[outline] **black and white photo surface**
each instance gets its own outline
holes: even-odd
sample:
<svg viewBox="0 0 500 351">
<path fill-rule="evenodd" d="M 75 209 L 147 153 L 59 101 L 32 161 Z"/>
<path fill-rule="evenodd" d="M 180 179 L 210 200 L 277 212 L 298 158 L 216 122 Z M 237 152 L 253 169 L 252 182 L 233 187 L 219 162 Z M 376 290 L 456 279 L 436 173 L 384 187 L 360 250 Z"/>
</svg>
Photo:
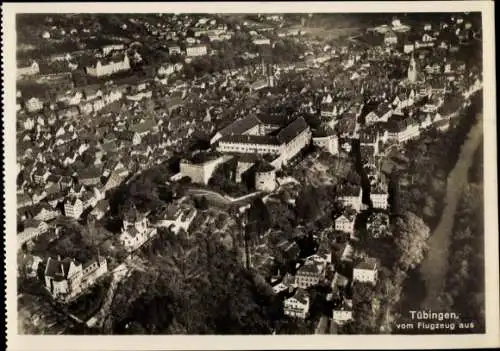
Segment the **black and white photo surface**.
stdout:
<svg viewBox="0 0 500 351">
<path fill-rule="evenodd" d="M 4 139 L 8 336 L 15 350 L 36 349 L 45 346 L 21 341 L 44 335 L 58 349 L 58 338 L 73 336 L 158 336 L 174 338 L 191 335 L 240 336 L 244 342 L 232 341 L 229 347 L 244 348 L 265 336 L 276 336 L 251 348 L 285 344 L 287 334 L 308 337 L 301 345 L 368 347 L 375 341 L 341 341 L 350 336 L 385 337 L 386 346 L 396 339 L 400 348 L 419 340 L 434 348 L 470 342 L 493 346 L 498 342 L 498 234 L 496 198 L 496 128 L 492 5 L 486 2 L 461 3 L 422 4 L 422 8 L 400 2 L 385 10 L 373 3 L 317 5 L 276 3 L 221 4 L 221 9 L 205 4 L 76 4 L 12 5 L 4 10 Z M 86 349 L 128 344 L 125 338 L 117 344 L 88 344 Z M 84 346 L 67 340 L 67 350 Z M 197 347 L 213 347 L 200 340 Z"/>
</svg>

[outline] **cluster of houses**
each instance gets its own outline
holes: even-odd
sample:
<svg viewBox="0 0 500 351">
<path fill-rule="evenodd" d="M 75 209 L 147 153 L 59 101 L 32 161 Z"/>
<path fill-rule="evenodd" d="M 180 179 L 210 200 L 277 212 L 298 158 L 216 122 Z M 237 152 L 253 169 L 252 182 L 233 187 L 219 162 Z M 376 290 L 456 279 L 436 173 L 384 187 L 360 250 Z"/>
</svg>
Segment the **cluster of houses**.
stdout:
<svg viewBox="0 0 500 351">
<path fill-rule="evenodd" d="M 69 302 L 75 299 L 93 285 L 108 272 L 107 262 L 105 258 L 99 256 L 96 260 L 90 261 L 83 264 L 71 258 L 66 258 L 62 259 L 59 257 L 56 259 L 49 257 L 45 264 L 44 277 L 45 287 L 54 299 L 64 302 Z"/>
<path fill-rule="evenodd" d="M 326 298 L 328 302 L 333 302 L 332 319 L 335 323 L 341 324 L 353 320 L 352 310 L 353 304 L 352 298 L 347 291 L 347 287 L 351 284 L 362 283 L 376 284 L 378 275 L 378 268 L 376 260 L 368 258 L 354 265 L 352 275 L 352 280 L 336 270 L 336 266 L 340 263 L 350 261 L 350 258 L 346 255 L 342 255 L 338 263 L 332 261 L 332 254 L 316 254 L 305 259 L 304 263 L 296 272 L 294 276 L 286 275 L 283 279 L 272 281 L 274 294 L 283 296 L 283 310 L 285 315 L 296 318 L 304 319 L 308 317 L 312 302 L 307 289 L 319 284 L 330 287 L 330 292 Z M 345 251 L 352 250 L 352 247 L 347 245 Z"/>
<path fill-rule="evenodd" d="M 184 149 L 189 137 L 197 130 L 211 136 L 212 155 L 198 159 L 185 159 L 180 162 L 180 174 L 197 183 L 207 184 L 217 165 L 236 159 L 236 177 L 240 182 L 245 171 L 254 170 L 256 190 L 271 192 L 277 188 L 276 172 L 311 143 L 335 155 L 342 149 L 349 152 L 352 139 L 358 139 L 368 167 L 388 143 L 402 143 L 418 136 L 422 130 L 434 125 L 444 130 L 452 114 L 441 113 L 448 92 L 466 85 L 478 89 L 482 86 L 478 77 L 468 75 L 464 64 L 449 60 L 438 67 L 421 56 L 416 43 L 415 48 L 407 53 L 411 55 L 406 78 L 399 86 L 387 85 L 376 61 L 362 61 L 360 53 L 341 49 L 345 79 L 339 74 L 330 90 L 326 89 L 318 110 L 309 100 L 313 90 L 304 91 L 304 109 L 319 114 L 330 133 L 315 134 L 303 117 L 281 118 L 244 109 L 238 104 L 247 96 L 232 88 L 245 86 L 253 93 L 276 85 L 276 72 L 300 72 L 306 77 L 309 69 L 327 65 L 332 58 L 339 57 L 332 47 L 311 56 L 325 58 L 298 64 L 274 65 L 273 70 L 262 70 L 263 82 L 251 82 L 262 67 L 228 70 L 188 82 L 169 79 L 173 74 L 182 70 L 183 64 L 163 64 L 154 73 L 156 78 L 124 86 L 109 84 L 71 89 L 52 96 L 30 96 L 18 91 L 18 169 L 17 197 L 19 218 L 23 228 L 18 231 L 19 249 L 39 237 L 55 231 L 54 219 L 63 215 L 78 220 L 86 213 L 100 221 L 110 209 L 106 192 L 118 186 L 134 173 L 168 159 L 174 151 Z M 307 259 L 293 277 L 286 277 L 274 286 L 276 292 L 292 294 L 283 301 L 286 315 L 306 318 L 311 302 L 305 289 L 317 284 L 328 283 L 332 288 L 332 299 L 338 295 L 342 297 L 332 312 L 334 320 L 340 322 L 352 319 L 352 303 L 343 293 L 350 280 L 337 271 L 331 256 L 316 255 Z M 118 240 L 128 253 L 135 251 L 158 233 L 159 228 L 170 228 L 173 232 L 188 231 L 198 212 L 191 207 L 181 203 L 168 207 L 151 217 L 137 212 L 124 220 Z M 96 282 L 107 270 L 106 260 L 99 257 L 96 261 L 82 264 L 71 258 L 47 260 L 45 272 L 45 286 L 54 297 L 69 301 Z M 228 39 L 232 34 L 225 25 L 212 18 L 200 18 L 193 24 L 189 16 L 179 16 L 165 25 L 146 25 L 151 34 L 175 44 L 168 44 L 169 54 L 181 54 L 179 30 L 193 29 L 193 36 L 187 42 L 185 54 L 191 57 L 209 54 L 207 46 L 199 41 L 205 35 L 212 41 Z M 114 73 L 130 71 L 131 58 L 122 43 L 102 47 L 94 62 L 86 67 L 87 75 L 110 78 Z M 356 215 L 363 207 L 361 186 L 345 186 L 339 190 L 339 199 L 346 208 L 334 221 L 334 229 L 353 238 Z M 370 259 L 354 265 L 352 282 L 377 283 L 377 264 Z M 379 181 L 375 166 L 370 198 L 373 208 L 387 209 L 387 187 Z M 35 61 L 18 68 L 18 77 L 35 76 L 41 71 Z M 256 45 L 267 45 L 266 28 L 253 28 L 252 39 Z M 353 248 L 348 244 L 338 260 L 352 260 Z M 301 34 L 298 30 L 281 29 L 277 36 L 295 36 Z M 362 96 L 373 96 L 368 114 Z M 145 106 L 153 99 L 160 108 L 152 111 Z M 288 254 L 295 249 L 288 242 L 283 249 Z M 117 111 L 107 112 L 109 106 L 118 106 Z M 403 32 L 404 25 L 392 23 Z M 81 116 L 99 117 L 82 120 Z M 227 124 L 228 114 L 233 122 Z"/>
</svg>

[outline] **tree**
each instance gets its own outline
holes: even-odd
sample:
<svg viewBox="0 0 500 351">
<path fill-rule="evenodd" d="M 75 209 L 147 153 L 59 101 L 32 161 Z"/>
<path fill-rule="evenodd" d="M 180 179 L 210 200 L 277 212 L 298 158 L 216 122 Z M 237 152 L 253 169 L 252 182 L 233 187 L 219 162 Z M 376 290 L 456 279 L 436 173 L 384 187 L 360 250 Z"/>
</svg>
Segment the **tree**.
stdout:
<svg viewBox="0 0 500 351">
<path fill-rule="evenodd" d="M 247 212 L 248 218 L 248 225 L 252 227 L 252 228 L 259 236 L 263 235 L 265 231 L 269 229 L 271 223 L 269 211 L 268 209 L 260 197 L 253 199 L 250 207 Z"/>
<path fill-rule="evenodd" d="M 427 240 L 430 235 L 430 230 L 420 217 L 411 212 L 406 212 L 402 218 L 398 218 L 395 223 L 393 232 L 395 237 L 395 242 L 399 255 L 399 264 L 403 271 L 413 268 L 423 260 L 425 251 L 427 247 Z"/>
<path fill-rule="evenodd" d="M 318 201 L 319 194 L 316 188 L 310 185 L 302 189 L 296 201 L 296 213 L 298 218 L 305 222 L 310 221 L 316 219 L 320 215 L 321 211 Z"/>
<path fill-rule="evenodd" d="M 197 197 L 195 200 L 195 206 L 199 209 L 203 211 L 208 209 L 209 208 L 209 204 L 207 198 L 204 196 L 200 197 Z"/>
</svg>

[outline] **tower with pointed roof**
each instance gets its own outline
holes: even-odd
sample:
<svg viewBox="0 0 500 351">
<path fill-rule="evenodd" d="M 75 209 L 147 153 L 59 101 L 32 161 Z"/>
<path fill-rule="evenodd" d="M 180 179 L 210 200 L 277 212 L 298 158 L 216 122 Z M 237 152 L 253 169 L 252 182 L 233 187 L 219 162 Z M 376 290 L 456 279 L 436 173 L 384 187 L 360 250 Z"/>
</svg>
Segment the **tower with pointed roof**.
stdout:
<svg viewBox="0 0 500 351">
<path fill-rule="evenodd" d="M 415 83 L 417 80 L 417 71 L 416 62 L 413 54 L 412 54 L 409 65 L 408 72 L 408 78 L 409 82 Z"/>
</svg>

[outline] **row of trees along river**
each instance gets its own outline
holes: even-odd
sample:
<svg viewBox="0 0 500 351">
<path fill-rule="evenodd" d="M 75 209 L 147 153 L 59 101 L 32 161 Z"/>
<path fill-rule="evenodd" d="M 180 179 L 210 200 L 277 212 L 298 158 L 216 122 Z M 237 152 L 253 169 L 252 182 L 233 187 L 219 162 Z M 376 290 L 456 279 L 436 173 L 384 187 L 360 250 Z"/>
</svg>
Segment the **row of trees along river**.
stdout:
<svg viewBox="0 0 500 351">
<path fill-rule="evenodd" d="M 483 134 L 482 91 L 471 97 L 471 104 L 460 114 L 447 133 L 434 142 L 443 146 L 441 155 L 433 155 L 441 160 L 434 160 L 442 163 L 440 171 L 447 174 L 444 200 L 435 199 L 442 211 L 434 211 L 434 214 L 423 216 L 433 231 L 428 242 L 428 251 L 421 265 L 410 271 L 406 280 L 399 308 L 399 312 L 402 318 L 408 317 L 410 310 L 430 310 L 448 312 L 455 312 L 450 296 L 467 295 L 478 304 L 475 316 L 484 314 L 484 277 L 484 269 L 482 241 L 484 236 L 482 228 L 483 205 L 482 180 L 483 169 L 481 144 Z M 462 284 L 452 286 L 450 277 L 454 275 L 451 269 L 455 260 L 457 233 L 462 231 L 463 222 L 458 216 L 468 215 L 468 238 L 473 240 L 481 252 L 476 252 L 476 256 L 481 258 L 482 262 L 478 263 L 477 258 L 465 255 L 461 261 L 463 270 L 473 267 L 480 278 L 469 279 Z M 412 200 L 412 196 L 401 191 L 398 199 L 401 206 L 408 206 Z M 484 321 L 476 320 L 475 332 L 484 331 Z M 471 174 L 475 176 L 476 183 L 471 191 Z M 450 289 L 461 289 L 455 294 L 449 294 Z M 475 193 L 476 201 L 471 203 L 471 194 Z M 416 169 L 425 169 L 425 163 Z M 483 285 L 474 287 L 470 284 L 481 284 L 481 280 Z"/>
</svg>

